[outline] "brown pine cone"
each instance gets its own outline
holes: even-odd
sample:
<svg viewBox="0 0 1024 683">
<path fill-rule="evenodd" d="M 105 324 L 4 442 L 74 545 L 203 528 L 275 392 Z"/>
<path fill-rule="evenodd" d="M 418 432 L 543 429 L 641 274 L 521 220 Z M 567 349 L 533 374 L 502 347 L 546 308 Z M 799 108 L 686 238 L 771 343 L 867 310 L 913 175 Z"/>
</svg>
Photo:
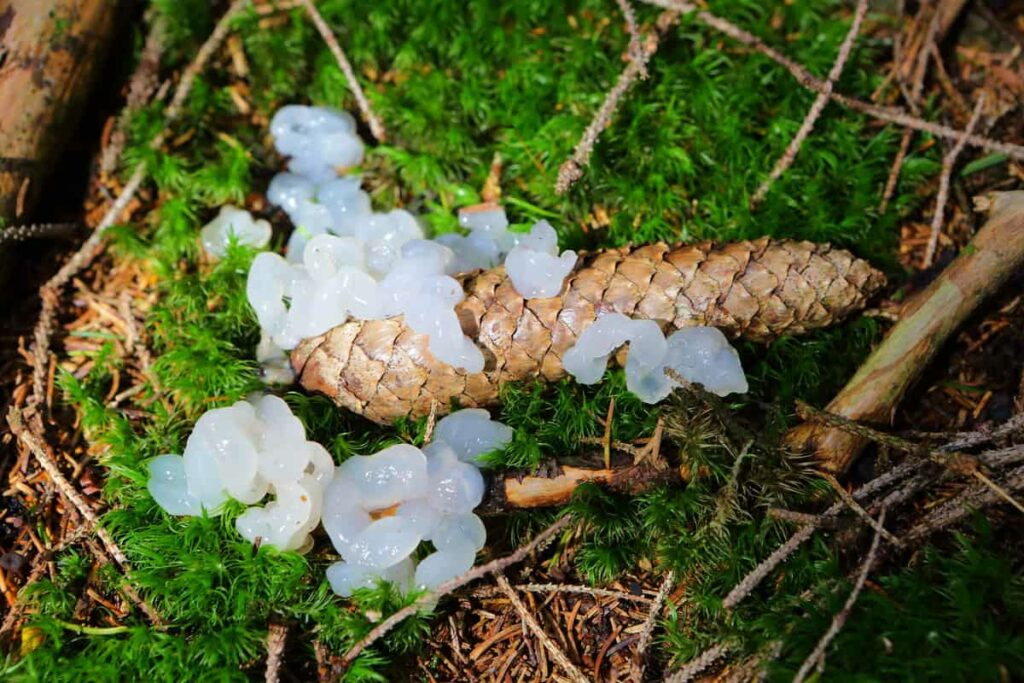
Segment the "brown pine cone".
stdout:
<svg viewBox="0 0 1024 683">
<path fill-rule="evenodd" d="M 463 407 L 482 407 L 496 403 L 502 383 L 539 376 L 551 382 L 566 375 L 560 359 L 598 315 L 613 311 L 658 321 L 664 330 L 699 325 L 716 326 L 728 335 L 765 342 L 783 334 L 798 334 L 830 324 L 859 309 L 885 284 L 884 275 L 847 251 L 814 243 L 763 239 L 718 245 L 710 243 L 672 247 L 662 243 L 633 248 L 611 249 L 582 256 L 559 297 L 526 300 L 516 292 L 502 266 L 462 277 L 467 297 L 456 308 L 464 331 L 484 352 L 485 370 L 471 374 L 436 360 L 428 349 L 428 337 L 408 329 L 400 316 L 389 320 L 349 321 L 317 337 L 303 341 L 290 356 L 303 388 L 326 394 L 338 404 L 379 423 L 389 423 L 404 415 L 420 416 L 429 412 L 433 400 L 446 413 L 455 400 Z"/>
</svg>

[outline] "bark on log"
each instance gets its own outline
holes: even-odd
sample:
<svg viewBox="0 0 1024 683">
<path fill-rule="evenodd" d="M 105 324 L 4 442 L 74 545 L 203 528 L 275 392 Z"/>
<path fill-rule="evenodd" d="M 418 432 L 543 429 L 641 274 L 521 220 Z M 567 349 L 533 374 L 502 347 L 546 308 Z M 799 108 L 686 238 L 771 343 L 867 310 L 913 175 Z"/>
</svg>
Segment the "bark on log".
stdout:
<svg viewBox="0 0 1024 683">
<path fill-rule="evenodd" d="M 92 83 L 113 36 L 118 0 L 0 0 L 0 218 L 21 221 L 41 194 L 43 180 L 75 126 Z"/>
<path fill-rule="evenodd" d="M 680 246 L 656 244 L 634 248 L 612 249 L 583 256 L 558 297 L 526 300 L 516 292 L 502 267 L 466 276 L 463 285 L 467 296 L 456 308 L 464 333 L 482 349 L 486 364 L 483 372 L 470 374 L 434 359 L 428 348 L 428 337 L 410 330 L 400 318 L 347 322 L 320 336 L 303 341 L 292 353 L 291 360 L 304 389 L 325 393 L 338 404 L 372 420 L 385 424 L 405 415 L 426 416 L 434 402 L 446 413 L 455 400 L 463 407 L 489 406 L 497 401 L 502 383 L 538 377 L 551 382 L 566 376 L 560 359 L 584 330 L 601 314 L 616 311 L 632 317 L 656 320 L 665 330 L 696 325 L 717 326 L 729 335 L 763 342 L 783 334 L 798 334 L 831 324 L 858 309 L 885 283 L 881 273 L 843 249 L 807 242 L 765 240 Z"/>
<path fill-rule="evenodd" d="M 891 426 L 896 408 L 908 389 L 951 335 L 986 298 L 1000 288 L 1024 263 L 1024 191 L 994 193 L 986 202 L 991 210 L 990 217 L 971 242 L 938 278 L 904 304 L 897 324 L 825 410 L 854 421 Z M 804 423 L 786 435 L 789 445 L 799 452 L 811 453 L 818 458 L 823 469 L 839 474 L 844 472 L 869 441 L 860 436 L 819 423 Z"/>
</svg>

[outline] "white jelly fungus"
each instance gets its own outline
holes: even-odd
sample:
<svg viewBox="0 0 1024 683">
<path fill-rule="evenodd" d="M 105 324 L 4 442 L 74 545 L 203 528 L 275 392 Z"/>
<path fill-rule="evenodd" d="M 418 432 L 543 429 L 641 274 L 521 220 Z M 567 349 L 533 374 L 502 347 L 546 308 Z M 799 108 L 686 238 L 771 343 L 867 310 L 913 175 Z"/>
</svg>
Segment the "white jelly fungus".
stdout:
<svg viewBox="0 0 1024 683">
<path fill-rule="evenodd" d="M 511 429 L 491 420 L 485 410 L 460 410 L 437 422 L 433 442 L 421 449 L 405 444 L 391 446 L 369 456 L 353 456 L 338 467 L 324 497 L 323 524 L 335 548 L 343 559 L 329 567 L 327 577 L 335 593 L 348 598 L 356 588 L 371 586 L 378 580 L 392 581 L 404 589 L 411 587 L 431 589 L 469 569 L 487 537 L 483 522 L 472 512 L 484 495 L 484 480 L 474 461 L 482 454 L 504 446 L 512 437 Z M 414 568 L 410 557 L 422 541 L 430 541 L 436 549 Z"/>
<path fill-rule="evenodd" d="M 702 384 L 707 391 L 723 396 L 733 393 L 745 393 L 748 388 L 738 354 L 719 329 L 711 327 L 689 327 L 676 331 L 666 339 L 657 323 L 650 320 L 633 320 L 620 313 L 610 313 L 602 316 L 584 330 L 573 347 L 565 353 L 562 360 L 564 369 L 582 384 L 598 383 L 605 372 L 609 358 L 621 345 L 629 344 L 625 371 L 628 389 L 646 403 L 658 403 L 680 384 L 665 372 L 668 367 L 687 381 Z"/>
<path fill-rule="evenodd" d="M 303 426 L 283 400 L 274 396 L 262 396 L 206 412 L 197 422 L 189 438 L 183 455 L 162 455 L 150 461 L 148 489 L 158 504 L 171 515 L 219 514 L 223 504 L 230 498 L 251 506 L 236 521 L 236 529 L 252 543 L 258 539 L 281 550 L 297 550 L 308 546 L 310 532 L 319 524 L 324 490 L 333 475 L 333 461 L 325 449 L 317 443 L 306 440 Z M 268 494 L 273 498 L 263 506 L 257 506 Z"/>
<path fill-rule="evenodd" d="M 241 245 L 259 249 L 264 247 L 269 243 L 272 231 L 269 223 L 265 220 L 255 220 L 248 211 L 226 204 L 221 209 L 217 217 L 201 229 L 200 239 L 204 249 L 213 258 L 223 258 L 232 239 Z"/>
</svg>

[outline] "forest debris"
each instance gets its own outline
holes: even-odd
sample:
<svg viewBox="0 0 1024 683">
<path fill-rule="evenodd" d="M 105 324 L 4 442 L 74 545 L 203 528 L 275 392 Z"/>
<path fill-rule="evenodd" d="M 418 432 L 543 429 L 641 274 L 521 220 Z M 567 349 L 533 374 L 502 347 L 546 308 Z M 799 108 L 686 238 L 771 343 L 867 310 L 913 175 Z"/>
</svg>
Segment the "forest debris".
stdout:
<svg viewBox="0 0 1024 683">
<path fill-rule="evenodd" d="M 768 45 L 749 32 L 724 19 L 682 0 L 643 0 L 645 3 L 682 12 L 694 12 L 696 20 L 728 36 L 766 56 L 785 68 L 803 87 L 818 93 L 827 92 L 825 83 L 812 74 L 803 66 Z M 955 141 L 961 137 L 962 132 L 954 128 L 927 121 L 897 108 L 880 106 L 851 97 L 833 92 L 830 98 L 842 106 L 878 119 Z M 968 144 L 993 152 L 1000 152 L 1015 159 L 1024 160 L 1024 146 L 999 141 L 975 134 L 966 137 Z"/>
<path fill-rule="evenodd" d="M 59 292 L 78 272 L 89 264 L 99 251 L 105 231 L 120 220 L 142 183 L 146 174 L 146 162 L 139 162 L 117 198 L 105 213 L 91 235 L 54 276 L 40 288 L 41 310 L 34 330 L 33 367 L 33 403 L 40 403 L 44 397 L 44 379 L 50 353 L 50 347 Z M 234 0 L 197 53 L 195 58 L 185 70 L 165 113 L 163 130 L 150 142 L 151 149 L 158 149 L 163 143 L 172 123 L 179 117 L 196 78 L 226 37 L 232 19 L 248 4 L 249 0 Z"/>
<path fill-rule="evenodd" d="M 4 57 L 0 62 L 0 155 L 4 162 L 0 172 L 0 217 L 8 221 L 21 218 L 28 213 L 41 193 L 44 178 L 59 154 L 63 143 L 73 131 L 76 118 L 81 113 L 95 75 L 112 40 L 119 3 L 109 0 L 15 0 L 4 4 L 2 37 Z"/>
<path fill-rule="evenodd" d="M 657 486 L 683 483 L 687 478 L 683 468 L 678 469 L 657 467 L 649 463 L 640 463 L 625 467 L 613 467 L 596 469 L 563 465 L 555 476 L 529 475 L 522 476 L 510 475 L 496 479 L 484 504 L 485 509 L 493 512 L 563 505 L 568 503 L 576 489 L 583 483 L 595 483 L 620 494 L 638 495 Z"/>
<path fill-rule="evenodd" d="M 801 683 L 806 679 L 812 668 L 817 667 L 822 671 L 825 652 L 828 646 L 839 633 L 846 622 L 861 592 L 875 561 L 884 525 L 886 511 L 883 506 L 875 527 L 876 531 L 870 547 L 858 573 L 854 586 L 844 606 L 834 617 L 829 627 L 823 635 L 811 653 L 805 660 L 793 679 L 794 683 Z"/>
<path fill-rule="evenodd" d="M 374 137 L 379 142 L 384 142 L 386 135 L 386 131 L 383 125 L 372 109 L 349 61 L 329 26 L 315 6 L 313 0 L 299 0 L 335 58 L 358 105 L 365 121 L 367 122 Z"/>
<path fill-rule="evenodd" d="M 280 676 L 280 672 L 288 631 L 288 626 L 278 623 L 271 623 L 268 629 L 267 642 L 267 657 L 265 673 L 265 683 L 278 683 Z"/>
<path fill-rule="evenodd" d="M 948 338 L 983 300 L 998 289 L 1024 262 L 1024 191 L 993 193 L 989 202 L 992 209 L 989 220 L 950 266 L 930 285 L 907 301 L 902 310 L 899 321 L 854 376 L 826 408 L 826 412 L 859 422 L 890 424 L 896 408 L 906 391 Z M 867 443 L 867 439 L 844 430 L 815 423 L 804 423 L 790 432 L 786 440 L 797 451 L 815 454 L 824 469 L 837 474 L 845 471 Z"/>
<path fill-rule="evenodd" d="M 720 644 L 716 644 L 706 649 L 702 653 L 674 672 L 665 678 L 665 683 L 688 683 L 717 661 L 723 658 L 729 654 L 729 648 Z"/>
<path fill-rule="evenodd" d="M 656 596 L 645 620 L 641 631 L 631 668 L 634 680 L 643 682 L 646 666 L 646 649 L 651 640 L 659 616 L 665 603 L 667 597 L 675 583 L 675 577 L 674 572 L 670 570 L 665 575 L 660 588 Z"/>
<path fill-rule="evenodd" d="M 817 120 L 830 100 L 833 90 L 842 73 L 851 52 L 868 7 L 868 0 L 858 0 L 853 20 L 846 36 L 838 51 L 836 59 L 824 84 L 823 90 L 819 93 L 806 115 L 797 132 L 791 140 L 784 153 L 776 162 L 770 172 L 769 177 L 762 182 L 750 199 L 750 207 L 756 207 L 765 198 L 773 183 L 785 173 L 794 161 L 804 141 L 811 133 Z"/>
<path fill-rule="evenodd" d="M 966 142 L 966 137 L 972 133 L 978 123 L 985 101 L 985 93 L 980 93 L 971 117 L 961 137 L 949 152 L 943 158 L 939 187 L 931 227 L 931 231 L 924 258 L 923 267 L 926 269 L 931 267 L 935 255 L 942 226 L 949 189 L 952 170 Z"/>
<path fill-rule="evenodd" d="M 413 603 L 399 610 L 377 625 L 361 640 L 350 648 L 343 656 L 332 663 L 332 673 L 334 678 L 340 678 L 352 663 L 363 651 L 389 632 L 400 623 L 423 609 L 432 608 L 440 598 L 477 579 L 492 574 L 502 572 L 509 567 L 522 561 L 532 553 L 547 545 L 560 531 L 570 524 L 572 517 L 563 515 L 530 541 L 509 555 L 475 567 L 464 574 L 443 584 L 435 591 L 424 594 Z"/>
<path fill-rule="evenodd" d="M 538 377 L 552 382 L 566 375 L 560 359 L 600 312 L 616 311 L 633 317 L 654 319 L 664 327 L 716 326 L 728 335 L 760 341 L 830 325 L 861 307 L 885 283 L 882 274 L 848 252 L 828 245 L 765 239 L 718 245 L 710 243 L 673 247 L 660 243 L 634 248 L 611 249 L 584 256 L 557 298 L 523 300 L 500 267 L 467 276 L 463 284 L 467 297 L 455 307 L 465 334 L 482 348 L 487 363 L 483 372 L 469 373 L 436 360 L 428 349 L 427 336 L 412 332 L 400 318 L 347 322 L 320 336 L 302 341 L 290 356 L 302 387 L 325 394 L 340 405 L 377 422 L 388 423 L 404 415 L 425 416 L 434 400 L 446 411 L 456 399 L 463 407 L 481 407 L 496 403 L 502 383 Z"/>
<path fill-rule="evenodd" d="M 646 77 L 648 62 L 657 50 L 660 41 L 666 31 L 676 23 L 678 12 L 668 11 L 661 14 L 656 23 L 656 31 L 648 34 L 643 42 L 638 40 L 632 8 L 626 0 L 620 0 L 620 7 L 625 16 L 630 29 L 630 61 L 621 73 L 616 83 L 608 93 L 591 122 L 586 128 L 573 153 L 560 167 L 555 185 L 556 194 L 563 194 L 569 190 L 575 182 L 581 178 L 601 132 L 609 125 L 621 99 L 637 79 Z M 640 49 L 635 49 L 639 43 Z"/>
<path fill-rule="evenodd" d="M 570 679 L 576 683 L 589 683 L 589 679 L 578 669 L 566 655 L 552 640 L 525 606 L 510 585 L 507 579 L 503 573 L 497 572 L 496 577 L 498 587 L 505 593 L 522 621 L 539 641 L 563 670 L 568 674 Z"/>
</svg>

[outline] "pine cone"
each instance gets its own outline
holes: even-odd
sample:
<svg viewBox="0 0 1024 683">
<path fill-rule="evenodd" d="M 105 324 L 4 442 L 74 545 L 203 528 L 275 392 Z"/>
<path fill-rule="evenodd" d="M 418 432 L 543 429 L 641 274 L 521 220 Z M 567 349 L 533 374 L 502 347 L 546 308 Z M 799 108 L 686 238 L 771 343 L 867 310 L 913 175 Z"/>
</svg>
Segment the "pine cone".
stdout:
<svg viewBox="0 0 1024 683">
<path fill-rule="evenodd" d="M 466 297 L 456 308 L 464 332 L 484 351 L 485 371 L 471 374 L 436 360 L 428 349 L 428 337 L 410 330 L 400 318 L 347 322 L 317 337 L 304 340 L 290 356 L 303 388 L 326 394 L 338 404 L 379 423 L 389 423 L 404 415 L 426 415 L 435 399 L 441 412 L 447 412 L 455 400 L 463 407 L 482 407 L 496 403 L 502 383 L 539 377 L 552 382 L 566 375 L 560 359 L 583 331 L 601 314 L 614 311 L 659 322 L 664 330 L 699 325 L 716 326 L 727 334 L 761 342 L 826 326 L 863 307 L 866 300 L 884 285 L 884 275 L 847 251 L 808 242 L 763 240 L 671 247 L 662 243 L 633 248 L 612 249 L 582 256 L 559 297 L 526 300 L 516 292 L 502 267 L 462 276 Z"/>
</svg>

